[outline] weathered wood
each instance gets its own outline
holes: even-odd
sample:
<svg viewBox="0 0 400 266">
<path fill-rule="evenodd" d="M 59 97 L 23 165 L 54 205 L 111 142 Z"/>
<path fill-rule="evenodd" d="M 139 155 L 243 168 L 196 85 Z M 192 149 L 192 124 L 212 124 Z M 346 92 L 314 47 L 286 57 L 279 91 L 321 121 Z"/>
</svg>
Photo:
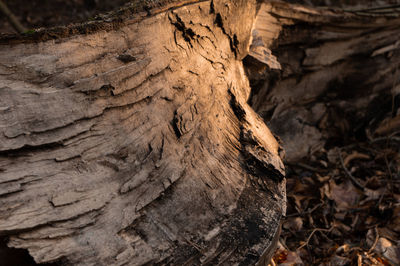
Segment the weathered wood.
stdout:
<svg viewBox="0 0 400 266">
<path fill-rule="evenodd" d="M 245 60 L 252 84 L 252 96 L 250 100 L 252 106 L 267 122 L 272 131 L 283 140 L 288 161 L 295 161 L 321 148 L 338 139 L 346 139 L 350 142 L 355 138 L 372 137 L 380 132 L 377 128 L 385 115 L 395 116 L 399 104 L 400 82 L 400 47 L 399 43 L 400 29 L 400 12 L 399 5 L 393 5 L 393 1 L 372 2 L 358 1 L 360 5 L 348 6 L 343 9 L 330 9 L 295 5 L 279 2 L 266 3 L 262 5 L 257 20 L 253 38 L 265 44 L 270 50 L 267 54 L 268 67 L 249 58 Z M 346 1 L 332 1 L 341 4 Z"/>
<path fill-rule="evenodd" d="M 247 53 L 257 2 L 245 0 L 235 1 L 215 1 L 175 1 L 141 13 L 125 13 L 123 21 L 110 20 L 40 31 L 29 37 L 5 37 L 0 48 L 0 235 L 8 238 L 8 247 L 27 249 L 37 263 L 58 262 L 70 265 L 134 265 L 155 264 L 186 265 L 207 264 L 246 265 L 267 262 L 277 239 L 280 219 L 285 212 L 285 183 L 283 165 L 279 156 L 279 146 L 264 123 L 247 103 L 250 89 L 241 60 Z"/>
<path fill-rule="evenodd" d="M 356 117 L 367 116 L 372 97 L 385 95 L 391 87 L 393 94 L 398 94 L 399 24 L 396 11 L 391 12 L 327 10 L 277 2 L 235 1 L 224 0 L 212 1 L 136 1 L 129 7 L 84 24 L 40 30 L 28 36 L 5 36 L 0 41 L 0 233 L 10 247 L 27 249 L 37 263 L 56 262 L 74 265 L 122 265 L 165 264 L 180 265 L 217 264 L 234 265 L 267 264 L 279 233 L 279 222 L 286 209 L 284 169 L 281 160 L 282 150 L 262 120 L 247 103 L 249 99 L 252 107 L 264 117 L 276 133 L 285 140 L 289 161 L 301 157 L 314 145 L 321 145 L 331 128 L 323 124 L 334 119 L 324 113 L 328 110 L 354 110 Z M 354 99 L 357 108 L 351 109 L 348 99 Z M 253 84 L 251 92 L 246 72 Z"/>
</svg>

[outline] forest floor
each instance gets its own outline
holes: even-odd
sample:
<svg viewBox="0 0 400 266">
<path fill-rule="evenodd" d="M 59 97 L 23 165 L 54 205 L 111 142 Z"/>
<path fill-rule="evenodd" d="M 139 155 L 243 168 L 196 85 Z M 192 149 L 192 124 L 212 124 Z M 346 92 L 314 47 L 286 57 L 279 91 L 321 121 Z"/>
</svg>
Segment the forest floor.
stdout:
<svg viewBox="0 0 400 266">
<path fill-rule="evenodd" d="M 288 211 L 282 225 L 282 232 L 279 247 L 275 255 L 273 264 L 280 265 L 400 265 L 400 136 L 393 133 L 391 136 L 373 139 L 367 142 L 356 143 L 346 146 L 333 148 L 327 151 L 323 149 L 301 162 L 287 166 Z"/>
</svg>

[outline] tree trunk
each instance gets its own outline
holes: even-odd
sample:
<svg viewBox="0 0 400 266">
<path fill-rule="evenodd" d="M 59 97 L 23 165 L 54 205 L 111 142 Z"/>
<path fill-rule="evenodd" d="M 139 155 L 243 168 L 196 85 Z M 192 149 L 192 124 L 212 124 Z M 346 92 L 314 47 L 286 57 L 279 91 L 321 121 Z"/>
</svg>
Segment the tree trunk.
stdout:
<svg viewBox="0 0 400 266">
<path fill-rule="evenodd" d="M 37 263 L 59 262 L 71 265 L 126 265 L 163 264 L 182 265 L 205 264 L 251 264 L 268 259 L 278 235 L 280 218 L 285 211 L 284 167 L 278 154 L 279 146 L 263 122 L 247 103 L 250 89 L 241 60 L 246 55 L 256 10 L 256 1 L 175 1 L 139 11 L 137 5 L 88 24 L 39 31 L 25 38 L 13 37 L 3 39 L 0 52 L 0 106 L 1 118 L 0 152 L 0 234 L 7 237 L 9 247 L 27 249 Z"/>
<path fill-rule="evenodd" d="M 58 262 L 70 265 L 219 265 L 265 265 L 269 260 L 279 235 L 279 224 L 286 207 L 284 169 L 281 159 L 282 149 L 260 117 L 251 108 L 248 101 L 285 140 L 289 159 L 297 158 L 309 152 L 310 146 L 293 146 L 291 140 L 299 142 L 306 132 L 315 133 L 321 123 L 327 104 L 319 99 L 328 99 L 336 103 L 338 95 L 325 98 L 320 95 L 342 94 L 335 84 L 357 84 L 349 90 L 355 95 L 365 86 L 374 93 L 388 92 L 397 76 L 392 71 L 398 66 L 399 52 L 396 44 L 399 28 L 399 18 L 384 15 L 366 16 L 357 12 L 331 11 L 278 2 L 181 0 L 177 1 L 161 1 L 146 6 L 135 0 L 130 7 L 86 24 L 42 30 L 25 37 L 3 37 L 0 49 L 0 234 L 7 239 L 9 247 L 27 249 L 37 263 Z M 305 111 L 299 128 L 292 125 Z M 359 107 L 372 102 L 361 97 Z M 312 127 L 303 117 L 313 120 Z M 317 136 L 314 146 L 323 140 Z M 310 109 L 308 103 L 319 103 Z M 253 86 L 252 93 L 247 76 Z"/>
</svg>

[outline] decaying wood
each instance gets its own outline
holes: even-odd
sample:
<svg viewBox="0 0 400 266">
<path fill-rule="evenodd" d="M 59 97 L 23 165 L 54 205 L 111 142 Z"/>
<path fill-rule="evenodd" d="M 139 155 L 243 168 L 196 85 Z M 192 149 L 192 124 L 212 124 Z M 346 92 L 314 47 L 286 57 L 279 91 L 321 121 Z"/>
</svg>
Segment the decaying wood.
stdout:
<svg viewBox="0 0 400 266">
<path fill-rule="evenodd" d="M 338 9 L 314 8 L 278 2 L 269 3 L 262 5 L 256 20 L 256 29 L 253 33 L 255 39 L 266 44 L 269 49 L 264 60 L 268 61 L 268 68 L 251 60 L 246 60 L 252 82 L 253 94 L 250 101 L 252 106 L 267 122 L 272 131 L 282 139 L 286 150 L 287 160 L 295 161 L 321 148 L 329 141 L 361 136 L 371 137 L 382 132 L 384 126 L 381 122 L 386 115 L 397 116 L 392 111 L 396 110 L 400 96 L 400 74 L 399 70 L 400 60 L 400 12 L 399 5 L 393 5 L 394 1 L 371 2 L 359 1 L 360 5 Z M 348 1 L 333 1 L 343 3 Z M 361 130 L 367 127 L 367 132 Z"/>
<path fill-rule="evenodd" d="M 278 235 L 280 217 L 285 213 L 285 186 L 283 165 L 278 154 L 279 146 L 262 120 L 247 104 L 250 89 L 241 60 L 246 55 L 256 10 L 256 1 L 174 1 L 172 7 L 145 15 L 135 16 L 108 28 L 106 22 L 87 34 L 57 35 L 53 41 L 47 31 L 34 33 L 41 38 L 11 38 L 0 47 L 0 234 L 8 238 L 8 247 L 27 249 L 37 263 L 58 262 L 70 265 L 124 265 L 163 264 L 182 265 L 207 264 L 247 265 L 267 261 Z"/>
<path fill-rule="evenodd" d="M 247 103 L 249 99 L 252 107 L 261 114 L 286 143 L 288 159 L 298 158 L 309 151 L 310 141 L 302 146 L 309 135 L 313 145 L 319 145 L 325 133 L 323 124 L 330 121 L 324 113 L 332 105 L 342 107 L 347 103 L 340 100 L 349 93 L 367 96 L 354 99 L 358 107 L 368 108 L 369 100 L 392 87 L 394 92 L 399 90 L 395 71 L 399 61 L 398 45 L 399 19 L 392 14 L 364 15 L 368 12 L 319 9 L 278 2 L 260 2 L 243 0 L 188 1 L 149 1 L 139 7 L 136 0 L 130 8 L 85 24 L 38 31 L 28 36 L 8 36 L 0 40 L 0 233 L 10 247 L 27 249 L 37 263 L 56 262 L 72 265 L 235 265 L 266 265 L 278 238 L 280 219 L 286 208 L 284 171 L 280 156 L 282 150 L 263 121 Z M 311 108 L 308 104 L 327 98 Z M 252 93 L 246 73 L 253 84 Z"/>
</svg>

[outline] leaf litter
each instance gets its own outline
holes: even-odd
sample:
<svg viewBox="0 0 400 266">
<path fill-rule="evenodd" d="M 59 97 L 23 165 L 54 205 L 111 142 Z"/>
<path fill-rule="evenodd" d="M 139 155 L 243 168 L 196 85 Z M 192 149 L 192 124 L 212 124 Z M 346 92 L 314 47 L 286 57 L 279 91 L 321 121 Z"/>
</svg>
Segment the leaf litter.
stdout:
<svg viewBox="0 0 400 266">
<path fill-rule="evenodd" d="M 399 137 L 390 137 L 377 139 L 334 148 L 328 150 L 322 149 L 301 162 L 287 166 L 287 187 L 288 207 L 287 214 L 282 223 L 282 232 L 277 250 L 270 265 L 400 265 L 400 144 Z"/>
</svg>

